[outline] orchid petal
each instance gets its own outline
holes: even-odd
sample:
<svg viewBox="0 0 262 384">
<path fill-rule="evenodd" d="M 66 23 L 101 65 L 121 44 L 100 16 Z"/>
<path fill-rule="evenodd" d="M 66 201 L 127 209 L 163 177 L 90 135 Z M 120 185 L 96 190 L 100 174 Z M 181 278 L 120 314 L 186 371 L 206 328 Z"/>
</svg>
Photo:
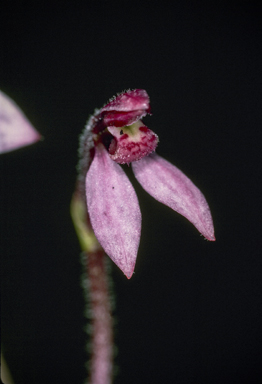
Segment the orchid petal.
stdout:
<svg viewBox="0 0 262 384">
<path fill-rule="evenodd" d="M 149 97 L 146 91 L 142 89 L 136 89 L 134 90 L 129 90 L 120 94 L 113 98 L 112 98 L 110 102 L 104 106 L 101 110 L 101 112 L 108 111 L 128 112 L 134 110 L 144 110 L 148 111 L 150 110 L 149 101 Z"/>
<path fill-rule="evenodd" d="M 168 206 L 185 217 L 209 240 L 213 241 L 215 240 L 213 223 L 209 207 L 204 196 L 200 191 L 191 181 L 188 177 L 183 174 L 180 170 L 170 163 L 154 153 L 136 162 L 131 163 L 135 176 L 143 188 L 152 196 L 157 200 Z"/>
<path fill-rule="evenodd" d="M 114 126 L 119 127 L 132 124 L 143 117 L 148 113 L 150 113 L 149 97 L 146 91 L 141 89 L 136 89 L 125 92 L 120 94 L 114 98 L 106 105 L 101 109 L 100 113 L 104 123 L 107 126 Z"/>
<path fill-rule="evenodd" d="M 0 153 L 8 152 L 34 143 L 41 139 L 40 134 L 36 131 L 20 109 L 7 95 L 0 91 Z"/>
<path fill-rule="evenodd" d="M 87 173 L 86 180 L 86 195 L 88 211 L 92 227 L 97 238 L 104 250 L 129 279 L 133 275 L 140 238 L 141 230 L 141 214 L 137 197 L 132 185 L 122 169 L 120 165 L 111 160 L 107 151 L 102 144 L 98 144 L 95 149 L 95 156 Z"/>
<path fill-rule="evenodd" d="M 143 110 L 133 110 L 135 111 L 123 112 L 114 112 L 116 111 L 106 113 L 103 118 L 103 123 L 108 127 L 112 126 L 119 127 L 127 126 L 132 124 L 136 122 L 146 115 L 147 113 Z"/>
</svg>

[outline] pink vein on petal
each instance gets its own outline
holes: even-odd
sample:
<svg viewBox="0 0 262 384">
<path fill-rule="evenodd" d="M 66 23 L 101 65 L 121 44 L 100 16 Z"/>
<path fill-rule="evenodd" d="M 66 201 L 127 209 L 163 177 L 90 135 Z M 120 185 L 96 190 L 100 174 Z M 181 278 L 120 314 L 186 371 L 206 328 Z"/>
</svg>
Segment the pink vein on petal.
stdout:
<svg viewBox="0 0 262 384">
<path fill-rule="evenodd" d="M 95 150 L 95 156 L 87 173 L 86 180 L 86 194 L 88 211 L 93 229 L 98 240 L 108 255 L 118 266 L 129 279 L 132 275 L 134 270 L 140 238 L 141 230 L 141 214 L 137 197 L 132 185 L 122 169 L 120 165 L 111 160 L 107 151 L 102 144 L 98 144 Z"/>
<path fill-rule="evenodd" d="M 0 153 L 8 152 L 19 148 L 25 146 L 32 144 L 40 140 L 41 138 L 40 134 L 35 130 L 31 124 L 27 119 L 19 107 L 6 95 L 0 91 Z"/>
<path fill-rule="evenodd" d="M 144 189 L 157 200 L 168 206 L 188 219 L 198 230 L 205 237 L 209 240 L 213 241 L 215 240 L 213 223 L 212 218 L 208 204 L 204 196 L 196 186 L 192 182 L 189 178 L 173 165 L 161 157 L 154 153 L 137 161 L 132 163 L 132 166 L 135 176 Z"/>
</svg>

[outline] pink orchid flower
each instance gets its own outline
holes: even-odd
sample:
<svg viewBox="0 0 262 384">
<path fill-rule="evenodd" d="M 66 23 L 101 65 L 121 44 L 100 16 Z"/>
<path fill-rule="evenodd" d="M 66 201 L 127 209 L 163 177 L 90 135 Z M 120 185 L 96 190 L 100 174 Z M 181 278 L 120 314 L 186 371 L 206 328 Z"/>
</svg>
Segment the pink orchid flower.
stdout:
<svg viewBox="0 0 262 384">
<path fill-rule="evenodd" d="M 198 188 L 176 167 L 159 156 L 154 152 L 158 142 L 158 136 L 143 124 L 141 120 L 150 110 L 149 98 L 145 90 L 138 89 L 127 91 L 119 95 L 90 117 L 80 141 L 79 186 L 85 190 L 87 209 L 92 227 L 97 238 L 104 250 L 129 279 L 133 275 L 141 234 L 141 214 L 137 197 L 134 188 L 122 168 L 119 164 L 131 163 L 134 174 L 141 186 L 152 196 L 157 200 L 168 206 L 188 219 L 204 237 L 211 241 L 215 240 L 213 224 L 210 210 L 205 198 Z"/>
<path fill-rule="evenodd" d="M 31 124 L 27 119 L 19 107 L 6 95 L 0 91 L 0 153 L 10 152 L 10 151 L 35 143 L 41 139 L 41 135 L 35 130 Z"/>
</svg>

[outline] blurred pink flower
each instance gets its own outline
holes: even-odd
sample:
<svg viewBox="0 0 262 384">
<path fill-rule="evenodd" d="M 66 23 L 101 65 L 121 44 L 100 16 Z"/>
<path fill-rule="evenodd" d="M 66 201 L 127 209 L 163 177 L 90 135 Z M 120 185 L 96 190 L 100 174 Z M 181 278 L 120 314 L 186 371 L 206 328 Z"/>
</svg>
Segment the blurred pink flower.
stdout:
<svg viewBox="0 0 262 384">
<path fill-rule="evenodd" d="M 20 109 L 15 103 L 15 102 L 2 92 L 0 90 L 0 153 L 10 152 L 10 151 L 18 149 L 18 148 L 32 144 L 40 140 L 41 136 L 33 127 Z"/>
<path fill-rule="evenodd" d="M 129 278 L 133 275 L 141 233 L 141 214 L 137 197 L 134 189 L 125 173 L 119 164 L 132 163 L 132 168 L 135 176 L 144 189 L 157 200 L 168 206 L 185 217 L 209 240 L 215 241 L 213 224 L 210 210 L 205 198 L 198 188 L 177 168 L 173 165 L 154 153 L 159 137 L 142 123 L 141 118 L 150 112 L 149 98 L 146 91 L 140 89 L 124 92 L 113 99 L 100 110 L 96 110 L 94 115 L 90 117 L 80 141 L 79 188 L 84 184 L 87 208 L 92 227 L 97 238 L 104 250 L 125 274 Z"/>
</svg>

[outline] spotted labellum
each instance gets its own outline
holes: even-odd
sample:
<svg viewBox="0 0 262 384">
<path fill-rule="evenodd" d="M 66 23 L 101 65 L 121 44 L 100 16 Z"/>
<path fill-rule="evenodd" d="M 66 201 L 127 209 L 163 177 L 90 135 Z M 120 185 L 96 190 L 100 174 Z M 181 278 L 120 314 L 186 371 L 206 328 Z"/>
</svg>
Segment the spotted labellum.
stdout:
<svg viewBox="0 0 262 384">
<path fill-rule="evenodd" d="M 78 189 L 84 191 L 89 219 L 94 232 L 103 249 L 124 273 L 130 279 L 134 270 L 138 250 L 141 232 L 141 214 L 137 197 L 133 187 L 120 164 L 131 164 L 135 177 L 144 189 L 157 200 L 168 206 L 188 219 L 207 240 L 215 241 L 213 224 L 210 210 L 205 198 L 198 188 L 176 167 L 155 153 L 158 142 L 158 136 L 142 123 L 141 119 L 151 112 L 148 94 L 145 90 L 136 89 L 121 93 L 102 108 L 96 111 L 90 118 L 81 137 L 80 144 L 79 180 Z"/>
</svg>

